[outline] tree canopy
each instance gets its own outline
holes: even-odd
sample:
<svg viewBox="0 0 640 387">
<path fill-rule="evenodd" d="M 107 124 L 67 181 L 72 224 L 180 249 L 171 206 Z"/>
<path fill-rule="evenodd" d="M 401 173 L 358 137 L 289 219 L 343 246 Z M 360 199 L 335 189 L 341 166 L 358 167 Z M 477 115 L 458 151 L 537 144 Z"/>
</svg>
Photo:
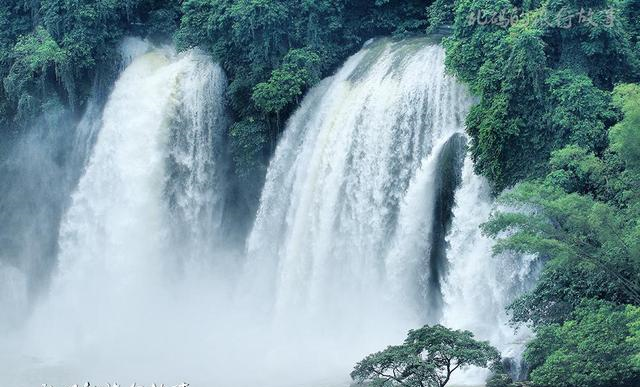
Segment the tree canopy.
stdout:
<svg viewBox="0 0 640 387">
<path fill-rule="evenodd" d="M 335 70 L 346 57 L 356 52 L 367 39 L 382 35 L 404 36 L 409 33 L 424 32 L 427 25 L 425 1 L 416 0 L 378 0 L 374 1 L 356 0 L 328 0 L 306 1 L 278 0 L 188 0 L 183 3 L 181 24 L 176 36 L 178 44 L 182 49 L 194 46 L 203 47 L 220 60 L 230 79 L 228 95 L 235 122 L 231 129 L 231 146 L 236 172 L 247 191 L 257 195 L 264 175 L 266 161 L 272 152 L 287 119 L 300 101 L 305 91 Z M 258 200 L 255 196 L 248 199 L 255 204 Z"/>
<path fill-rule="evenodd" d="M 453 7 L 441 6 L 439 19 L 453 21 L 453 34 L 445 40 L 447 68 L 468 84 L 480 99 L 467 118 L 467 131 L 471 138 L 470 149 L 477 172 L 489 178 L 498 197 L 498 209 L 483 227 L 484 232 L 497 240 L 495 254 L 507 251 L 535 255 L 542 264 L 542 269 L 532 289 L 515 300 L 509 307 L 513 323 L 530 325 L 538 335 L 527 346 L 527 359 L 530 363 L 532 384 L 539 387 L 627 386 L 638 385 L 636 311 L 640 303 L 640 84 L 640 17 L 640 2 L 636 0 L 599 0 L 584 2 L 569 0 L 515 1 L 457 0 Z M 497 377 L 492 383 L 505 384 Z"/>
<path fill-rule="evenodd" d="M 228 101 L 233 123 L 228 134 L 235 176 L 240 179 L 244 201 L 256 205 L 268 160 L 287 119 L 308 89 L 333 71 L 368 39 L 385 34 L 400 37 L 433 32 L 446 25 L 452 32 L 444 41 L 447 70 L 467 85 L 479 99 L 465 121 L 476 172 L 488 178 L 501 205 L 482 230 L 498 240 L 494 251 L 535 254 L 543 266 L 536 284 L 508 307 L 514 324 L 530 324 L 538 335 L 528 346 L 532 382 L 540 387 L 638 386 L 640 275 L 640 0 L 432 0 L 125 0 L 5 0 L 0 3 L 0 125 L 3 137 L 25 131 L 38 116 L 64 107 L 78 116 L 92 93 L 105 93 L 117 71 L 117 44 L 124 35 L 137 35 L 157 42 L 174 41 L 181 51 L 198 45 L 222 64 L 229 78 Z M 366 357 L 354 370 L 353 379 L 377 384 L 433 387 L 446 385 L 451 373 L 464 365 L 492 366 L 498 355 L 488 344 L 475 341 L 471 334 L 435 326 L 411 331 L 405 343 Z M 489 383 L 504 385 L 507 379 L 500 374 Z"/>
<path fill-rule="evenodd" d="M 435 325 L 409 331 L 407 338 L 402 345 L 390 346 L 384 350 L 370 355 L 357 364 L 351 374 L 352 379 L 359 383 L 370 383 L 374 386 L 385 387 L 395 386 L 414 387 L 444 387 L 450 380 L 452 374 L 458 369 L 469 366 L 489 368 L 498 364 L 500 359 L 499 352 L 486 342 L 475 340 L 472 333 L 468 331 L 452 330 L 440 325 Z"/>
<path fill-rule="evenodd" d="M 98 77 L 109 79 L 116 70 L 115 65 L 116 47 L 121 38 L 128 33 L 153 38 L 169 39 L 177 27 L 179 18 L 179 0 L 80 0 L 76 1 L 50 0 L 27 1 L 19 0 L 5 0 L 0 5 L 0 75 L 3 79 L 3 87 L 0 91 L 0 127 L 18 130 L 28 127 L 38 115 L 52 106 L 64 106 L 75 112 L 81 112 Z"/>
<path fill-rule="evenodd" d="M 532 325 L 538 335 L 528 344 L 527 359 L 532 366 L 531 379 L 536 386 L 636 386 L 640 378 L 640 370 L 637 366 L 638 307 L 640 303 L 640 150 L 638 146 L 640 135 L 638 84 L 623 84 L 613 89 L 611 107 L 622 113 L 620 121 L 609 129 L 607 140 L 608 146 L 599 153 L 578 145 L 570 145 L 553 152 L 548 162 L 549 171 L 545 177 L 526 180 L 498 197 L 501 207 L 483 227 L 486 233 L 498 239 L 495 252 L 511 251 L 537 255 L 544 263 L 544 267 L 533 289 L 517 299 L 509 308 L 514 322 Z"/>
<path fill-rule="evenodd" d="M 606 129 L 615 123 L 615 116 L 610 108 L 608 92 L 619 82 L 637 82 L 640 78 L 640 54 L 637 31 L 636 1 L 612 1 L 602 0 L 586 3 L 561 0 L 522 2 L 471 0 L 455 1 L 453 36 L 445 40 L 448 68 L 471 87 L 481 98 L 480 103 L 473 107 L 467 121 L 468 131 L 472 138 L 471 151 L 477 171 L 489 177 L 497 192 L 526 178 L 543 176 L 548 170 L 546 162 L 553 151 L 570 144 L 576 144 L 600 154 L 607 145 Z"/>
<path fill-rule="evenodd" d="M 573 313 L 571 319 L 561 324 L 553 324 L 541 327 L 537 331 L 537 338 L 528 346 L 525 356 L 533 368 L 531 379 L 534 385 L 562 387 L 584 386 L 597 387 L 620 386 L 632 387 L 640 384 L 640 368 L 637 360 L 640 353 L 640 342 L 636 339 L 640 334 L 640 307 L 629 305 L 625 307 L 601 301 L 588 301 L 581 304 Z"/>
</svg>

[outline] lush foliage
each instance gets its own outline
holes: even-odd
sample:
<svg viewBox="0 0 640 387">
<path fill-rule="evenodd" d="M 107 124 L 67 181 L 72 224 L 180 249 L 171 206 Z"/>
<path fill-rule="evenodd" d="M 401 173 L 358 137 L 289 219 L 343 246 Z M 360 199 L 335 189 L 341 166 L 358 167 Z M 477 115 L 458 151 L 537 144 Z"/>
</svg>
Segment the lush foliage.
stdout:
<svg viewBox="0 0 640 387">
<path fill-rule="evenodd" d="M 277 0 L 187 0 L 182 4 L 183 18 L 177 38 L 180 47 L 201 46 L 219 58 L 230 79 L 229 100 L 236 123 L 231 130 L 232 150 L 237 173 L 243 180 L 243 185 L 256 194 L 264 173 L 264 166 L 288 117 L 301 99 L 304 92 L 322 77 L 328 75 L 349 55 L 354 53 L 369 38 L 386 34 L 402 35 L 412 32 L 423 32 L 426 27 L 426 3 L 419 0 L 321 0 L 309 1 Z"/>
<path fill-rule="evenodd" d="M 498 197 L 503 207 L 484 227 L 485 232 L 497 238 L 496 253 L 512 251 L 537 255 L 545 264 L 535 287 L 509 306 L 514 322 L 532 324 L 538 336 L 529 344 L 527 356 L 532 365 L 531 381 L 538 386 L 636 386 L 640 372 L 637 366 L 637 348 L 630 344 L 637 335 L 637 308 L 640 297 L 640 85 L 623 84 L 611 89 L 617 82 L 638 80 L 637 34 L 630 33 L 632 20 L 619 19 L 609 27 L 584 32 L 585 26 L 564 28 L 518 22 L 506 29 L 497 25 L 467 26 L 456 15 L 456 35 L 447 43 L 450 55 L 448 65 L 482 97 L 468 118 L 469 132 L 472 137 L 471 149 L 478 171 L 488 176 L 498 190 L 524 180 Z M 535 19 L 559 7 L 559 2 L 549 1 L 527 12 Z M 619 18 L 628 3 L 598 3 L 591 6 L 612 6 Z M 483 5 L 476 2 L 459 2 L 457 10 L 467 12 Z M 599 329 L 606 333 L 594 334 Z"/>
<path fill-rule="evenodd" d="M 481 99 L 466 119 L 476 170 L 489 178 L 497 192 L 516 185 L 499 196 L 500 209 L 483 228 L 486 233 L 498 239 L 496 253 L 507 251 L 534 254 L 545 264 L 533 289 L 516 300 L 509 308 L 515 324 L 530 324 L 538 335 L 528 346 L 526 357 L 532 367 L 531 380 L 535 386 L 638 386 L 638 307 L 640 303 L 640 84 L 640 34 L 640 3 L 636 0 L 614 1 L 605 0 L 583 1 L 562 0 L 514 1 L 458 0 L 447 17 L 454 20 L 453 34 L 446 42 L 448 68 L 468 84 Z M 504 385 L 509 381 L 497 375 L 490 383 Z"/>
<path fill-rule="evenodd" d="M 529 346 L 525 356 L 534 368 L 530 379 L 537 385 L 560 387 L 583 386 L 597 387 L 618 386 L 636 386 L 640 384 L 640 368 L 637 363 L 637 358 L 640 353 L 640 344 L 636 339 L 640 333 L 640 308 L 630 305 L 623 307 L 600 301 L 584 302 L 575 310 L 571 319 L 561 324 L 552 324 L 538 329 L 536 340 Z"/>
<path fill-rule="evenodd" d="M 621 304 L 627 303 L 640 305 L 640 177 L 639 119 L 638 85 L 624 85 L 617 88 L 613 94 L 617 106 L 623 110 L 624 117 L 610 132 L 611 144 L 600 158 L 586 149 L 573 145 L 554 152 L 549 163 L 551 171 L 545 178 L 522 183 L 513 190 L 502 195 L 500 200 L 512 210 L 498 213 L 484 227 L 489 234 L 496 236 L 507 230 L 510 237 L 501 239 L 496 246 L 497 251 L 510 250 L 537 254 L 547 260 L 546 269 L 542 274 L 534 291 L 520 299 L 512 307 L 516 320 L 522 322 L 547 323 L 565 321 L 583 298 L 597 298 Z"/>
<path fill-rule="evenodd" d="M 640 350 L 640 137 L 640 0 L 374 0 L 5 0 L 0 3 L 0 126 L 4 134 L 24 129 L 39 115 L 64 107 L 79 114 L 92 94 L 104 93 L 115 73 L 117 43 L 127 33 L 159 40 L 175 39 L 181 49 L 199 45 L 221 62 L 229 77 L 228 101 L 234 124 L 228 134 L 235 167 L 248 202 L 256 202 L 268 158 L 287 119 L 306 91 L 331 72 L 370 37 L 432 32 L 442 25 L 452 25 L 452 35 L 445 40 L 448 68 L 480 98 L 466 120 L 476 171 L 488 177 L 496 191 L 503 206 L 484 227 L 485 232 L 499 239 L 495 252 L 512 251 L 537 255 L 545 265 L 534 288 L 509 306 L 515 324 L 531 324 L 538 336 L 528 345 L 527 358 L 532 365 L 531 381 L 538 386 L 630 386 L 639 384 Z M 476 342 L 468 332 L 450 331 L 442 327 L 427 327 L 411 332 L 406 342 L 365 358 L 355 369 L 353 378 L 380 385 L 443 386 L 456 368 L 468 364 L 489 366 L 498 356 L 488 345 Z M 487 385 L 498 387 L 512 383 L 504 373 L 497 372 Z"/>
<path fill-rule="evenodd" d="M 600 154 L 606 146 L 606 129 L 615 122 L 615 116 L 609 106 L 609 90 L 619 82 L 637 81 L 640 76 L 640 53 L 637 32 L 637 1 L 606 1 L 577 2 L 566 0 L 552 0 L 541 2 L 462 0 L 455 2 L 455 20 L 453 36 L 446 41 L 448 66 L 460 79 L 467 81 L 482 101 L 472 109 L 467 121 L 469 133 L 472 137 L 471 148 L 477 171 L 489 177 L 498 191 L 528 177 L 544 175 L 547 171 L 547 161 L 551 152 L 569 144 L 576 144 Z"/>
<path fill-rule="evenodd" d="M 81 111 L 96 81 L 108 82 L 115 63 L 115 51 L 117 43 L 125 34 L 138 34 L 155 38 L 168 38 L 177 25 L 179 16 L 177 0 L 80 0 L 76 1 L 54 0 L 26 1 L 20 0 L 5 0 L 0 5 L 0 75 L 3 80 L 3 87 L 0 93 L 0 126 L 18 128 L 26 126 L 42 112 L 54 107 L 65 106 L 74 111 Z"/>
<path fill-rule="evenodd" d="M 535 254 L 545 261 L 545 267 L 532 291 L 515 301 L 510 308 L 515 322 L 533 324 L 538 334 L 529 346 L 529 358 L 533 365 L 532 380 L 539 386 L 618 386 L 635 385 L 640 377 L 640 370 L 637 366 L 637 343 L 627 348 L 637 335 L 637 307 L 640 303 L 640 146 L 640 85 L 634 84 L 617 86 L 612 95 L 614 106 L 621 110 L 623 117 L 609 132 L 610 143 L 600 157 L 590 150 L 574 145 L 555 151 L 549 161 L 550 172 L 543 178 L 524 182 L 500 196 L 500 201 L 509 209 L 496 213 L 484 227 L 490 235 L 501 237 L 496 246 L 497 253 L 506 250 Z M 607 332 L 607 324 L 622 324 L 613 320 L 617 313 L 629 317 L 624 329 L 614 325 L 618 339 Z M 605 334 L 593 335 L 588 341 L 583 337 L 600 328 Z M 587 346 L 598 359 L 585 357 Z M 608 369 L 591 369 L 595 361 Z M 563 375 L 554 369 L 564 364 Z M 635 357 L 624 354 L 635 348 Z M 551 341 L 558 342 L 558 347 L 549 347 Z M 578 341 L 584 342 L 579 350 L 576 346 Z M 604 360 L 615 362 L 610 368 Z M 601 303 L 584 303 L 596 299 Z M 563 336 L 572 332 L 580 336 Z"/>
<path fill-rule="evenodd" d="M 383 387 L 397 386 L 412 387 L 443 387 L 448 383 L 453 372 L 462 367 L 468 366 L 493 367 L 499 363 L 500 357 L 499 352 L 487 343 L 475 340 L 470 332 L 452 330 L 439 325 L 423 327 L 409 332 L 404 344 L 396 346 L 391 346 L 380 352 L 375 353 L 368 356 L 356 365 L 351 377 L 359 383 L 370 383 L 374 386 Z"/>
</svg>

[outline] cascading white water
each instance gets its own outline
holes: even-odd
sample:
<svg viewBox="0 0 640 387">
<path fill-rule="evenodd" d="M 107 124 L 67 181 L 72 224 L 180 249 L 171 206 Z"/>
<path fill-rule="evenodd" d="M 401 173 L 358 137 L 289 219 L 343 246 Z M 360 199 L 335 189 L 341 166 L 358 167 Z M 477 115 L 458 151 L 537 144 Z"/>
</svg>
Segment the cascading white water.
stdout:
<svg viewBox="0 0 640 387">
<path fill-rule="evenodd" d="M 70 377 L 85 375 L 102 382 L 114 377 L 150 381 L 188 379 L 194 385 L 253 385 L 346 384 L 349 369 L 364 355 L 400 341 L 408 329 L 434 322 L 471 330 L 513 355 L 514 334 L 506 323 L 504 307 L 525 284 L 530 264 L 519 257 L 491 257 L 491 241 L 481 235 L 478 226 L 488 218 L 493 203 L 483 180 L 473 174 L 471 162 L 464 158 L 464 119 L 473 101 L 464 88 L 444 72 L 444 49 L 428 40 L 415 38 L 400 42 L 381 40 L 369 43 L 335 74 L 310 91 L 288 123 L 269 168 L 255 224 L 247 241 L 245 261 L 235 255 L 224 242 L 226 188 L 224 88 L 226 81 L 221 69 L 196 50 L 181 54 L 130 39 L 123 44 L 125 69 L 116 83 L 98 123 L 86 122 L 86 132 L 75 145 L 93 150 L 60 229 L 58 269 L 49 295 L 36 307 L 25 336 L 26 352 L 46 362 L 21 372 L 18 382 L 25 382 L 24 375 L 61 376 L 57 379 L 30 378 L 28 383 L 68 383 Z M 477 383 L 485 375 L 470 372 L 459 381 Z M 10 271 L 0 271 L 18 287 L 25 285 Z M 21 299 L 0 302 L 22 304 Z"/>
<path fill-rule="evenodd" d="M 510 326 L 505 307 L 526 290 L 535 276 L 535 257 L 504 254 L 494 257 L 492 253 L 494 241 L 480 233 L 480 225 L 487 221 L 494 207 L 491 198 L 488 183 L 481 177 L 474 174 L 472 161 L 468 157 L 464 163 L 462 184 L 456 195 L 457 206 L 454 210 L 454 222 L 447 238 L 449 245 L 447 255 L 449 263 L 449 273 L 444 283 L 443 290 L 444 301 L 443 324 L 458 329 L 471 330 L 479 339 L 488 340 L 499 349 L 504 357 L 515 361 L 514 367 L 518 367 L 524 344 L 530 335 L 530 330 L 522 328 L 517 332 Z M 487 375 L 486 371 L 475 370 L 455 379 L 481 383 Z M 514 376 L 519 376 L 519 369 L 512 369 Z"/>
<path fill-rule="evenodd" d="M 165 193 L 169 200 L 174 219 L 174 237 L 181 246 L 188 247 L 191 263 L 199 257 L 214 254 L 214 246 L 219 250 L 223 249 L 223 221 L 226 187 L 227 161 L 224 137 L 228 124 L 224 100 L 226 80 L 221 68 L 204 59 L 204 54 L 191 54 L 197 56 L 189 60 L 191 68 L 180 75 L 180 86 L 175 97 L 177 101 L 170 112 L 170 141 L 168 175 Z"/>
<path fill-rule="evenodd" d="M 85 282 L 83 288 L 88 300 L 97 300 L 104 295 L 103 284 L 88 280 L 109 279 L 112 287 L 126 293 L 129 285 L 140 288 L 140 283 L 156 278 L 171 262 L 167 252 L 176 247 L 170 244 L 171 225 L 177 220 L 190 224 L 189 234 L 214 232 L 203 223 L 220 223 L 213 217 L 219 217 L 222 187 L 216 169 L 215 138 L 224 133 L 223 103 L 224 78 L 220 69 L 208 61 L 204 55 L 193 51 L 179 58 L 169 51 L 153 50 L 133 61 L 119 79 L 103 113 L 103 122 L 94 151 L 61 227 L 58 277 L 53 292 L 66 288 L 75 293 L 77 284 Z M 209 104 L 213 104 L 214 110 L 208 109 Z M 86 287 L 96 287 L 93 292 Z"/>
<path fill-rule="evenodd" d="M 48 108 L 37 118 L 29 129 L 16 135 L 4 136 L 0 141 L 0 216 L 1 220 L 0 229 L 0 304 L 4 313 L 0 314 L 0 332 L 22 325 L 34 301 L 49 285 L 50 272 L 54 266 L 60 219 L 69 203 L 69 198 L 85 168 L 101 125 L 100 118 L 102 112 L 103 94 L 111 85 L 103 85 L 111 78 L 110 71 L 96 75 L 85 111 L 80 121 L 76 122 L 71 111 L 60 107 Z M 118 67 L 121 71 L 137 56 L 149 50 L 150 44 L 140 39 L 128 38 L 121 43 Z"/>
<path fill-rule="evenodd" d="M 119 79 L 103 113 L 103 123 L 93 153 L 61 227 L 58 277 L 54 286 L 54 292 L 64 284 L 71 284 L 71 291 L 75 291 L 73 284 L 83 283 L 83 279 L 98 279 L 102 275 L 111 281 L 130 281 L 133 277 L 139 282 L 155 275 L 147 269 L 160 269 L 163 264 L 161 258 L 167 231 L 164 227 L 167 210 L 163 198 L 163 190 L 166 183 L 165 160 L 169 137 L 165 114 L 171 104 L 179 69 L 160 52 L 151 52 L 133 62 Z M 87 281 L 86 285 L 101 288 L 99 283 Z M 100 292 L 96 290 L 89 297 L 100 297 Z"/>
<path fill-rule="evenodd" d="M 268 295 L 267 304 L 272 306 L 277 328 L 300 335 L 295 338 L 309 345 L 309 336 L 318 339 L 311 345 L 331 349 L 341 345 L 338 357 L 346 369 L 361 355 L 401 339 L 408 329 L 427 320 L 428 314 L 409 293 L 419 286 L 415 272 L 428 257 L 429 228 L 432 222 L 434 180 L 442 178 L 436 169 L 438 156 L 445 142 L 456 133 L 463 131 L 463 120 L 472 101 L 463 87 L 444 72 L 444 49 L 422 38 L 400 43 L 383 40 L 371 44 L 348 60 L 338 73 L 313 90 L 290 121 L 269 168 L 256 222 L 248 241 L 248 272 L 257 294 Z"/>
<path fill-rule="evenodd" d="M 398 43 L 384 40 L 373 43 L 349 59 L 336 75 L 328 79 L 310 93 L 290 121 L 269 168 L 257 218 L 248 242 L 247 273 L 255 294 L 259 294 L 267 315 L 273 314 L 275 328 L 286 333 L 291 341 L 328 353 L 324 356 L 347 368 L 360 356 L 401 340 L 408 329 L 427 323 L 440 322 L 453 327 L 469 329 L 504 349 L 515 336 L 506 323 L 504 308 L 515 295 L 513 285 L 524 280 L 527 265 L 514 261 L 512 267 L 492 261 L 491 242 L 480 234 L 479 225 L 487 220 L 493 203 L 482 179 L 474 175 L 468 159 L 462 172 L 464 119 L 473 101 L 462 86 L 444 72 L 444 49 L 422 38 Z M 475 375 L 469 373 L 458 382 L 483 382 Z"/>
<path fill-rule="evenodd" d="M 181 272 L 198 272 L 226 254 L 220 227 L 226 191 L 223 138 L 227 128 L 224 97 L 226 80 L 221 68 L 197 50 L 178 55 L 169 48 L 158 49 L 146 44 L 131 41 L 123 47 L 131 56 L 129 64 L 118 79 L 104 109 L 93 151 L 60 228 L 58 266 L 48 295 L 35 310 L 28 329 L 25 352 L 79 372 L 94 372 L 106 379 L 111 366 L 120 375 L 140 373 L 147 374 L 167 360 L 165 344 L 174 344 L 191 336 L 186 333 L 172 340 L 161 332 L 171 331 L 182 318 L 182 306 L 188 303 L 181 281 L 187 281 Z M 149 353 L 150 364 L 137 366 L 132 362 L 144 353 Z M 204 281 L 203 276 L 188 278 L 194 282 L 189 292 Z M 199 309 L 209 311 L 210 303 L 202 302 Z M 213 284 L 206 291 L 214 292 Z M 216 251 L 210 245 L 217 242 Z"/>
</svg>

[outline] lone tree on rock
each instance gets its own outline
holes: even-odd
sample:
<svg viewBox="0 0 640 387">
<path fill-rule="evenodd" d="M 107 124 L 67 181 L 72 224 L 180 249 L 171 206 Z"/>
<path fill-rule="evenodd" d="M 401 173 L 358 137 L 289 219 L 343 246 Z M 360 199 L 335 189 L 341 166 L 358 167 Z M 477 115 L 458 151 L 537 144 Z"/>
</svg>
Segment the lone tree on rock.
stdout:
<svg viewBox="0 0 640 387">
<path fill-rule="evenodd" d="M 492 368 L 500 363 L 500 353 L 487 342 L 475 340 L 472 333 L 468 331 L 452 330 L 440 325 L 435 325 L 409 331 L 408 336 L 403 345 L 390 346 L 385 350 L 369 355 L 357 364 L 351 374 L 351 378 L 358 383 L 369 383 L 374 387 L 391 387 L 395 386 L 410 387 L 444 387 L 449 381 L 453 372 L 462 367 L 469 366 L 476 366 L 486 368 Z"/>
</svg>

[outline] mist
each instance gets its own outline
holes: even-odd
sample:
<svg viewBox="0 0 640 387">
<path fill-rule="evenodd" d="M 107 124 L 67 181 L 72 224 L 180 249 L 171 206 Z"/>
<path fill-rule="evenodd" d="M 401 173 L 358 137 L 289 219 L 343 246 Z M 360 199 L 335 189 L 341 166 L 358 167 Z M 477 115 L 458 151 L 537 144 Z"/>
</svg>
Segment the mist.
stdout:
<svg viewBox="0 0 640 387">
<path fill-rule="evenodd" d="M 138 39 L 126 39 L 122 46 L 122 70 L 104 105 L 91 106 L 69 141 L 68 161 L 63 162 L 50 152 L 54 139 L 37 131 L 12 150 L 32 181 L 15 178 L 2 201 L 3 211 L 10 207 L 12 220 L 0 235 L 16 240 L 11 228 L 23 239 L 11 250 L 3 251 L 0 269 L 1 302 L 8 318 L 3 318 L 5 353 L 2 367 L 15 387 L 46 383 L 56 385 L 111 382 L 173 385 L 185 380 L 193 385 L 334 386 L 349 385 L 349 371 L 362 356 L 402 340 L 409 329 L 428 323 L 445 323 L 452 327 L 470 329 L 499 347 L 508 356 L 518 357 L 520 348 L 502 310 L 527 285 L 532 263 L 521 257 L 504 257 L 493 264 L 471 264 L 480 258 L 490 262 L 492 242 L 480 235 L 477 226 L 488 217 L 493 204 L 485 181 L 474 174 L 464 148 L 464 118 L 473 102 L 466 89 L 444 72 L 444 49 L 426 39 L 375 40 L 345 62 L 339 70 L 310 91 L 290 121 L 271 161 L 255 221 L 244 242 L 242 224 L 233 207 L 235 186 L 226 140 L 231 121 L 226 106 L 227 79 L 221 67 L 197 49 L 178 54 L 171 46 L 156 46 Z M 482 383 L 487 374 L 469 372 L 457 382 L 464 384 Z M 473 308 L 476 294 L 485 294 L 481 308 Z M 435 255 L 439 260 L 437 272 L 428 262 Z M 464 248 L 471 241 L 479 248 L 475 252 Z"/>
</svg>

